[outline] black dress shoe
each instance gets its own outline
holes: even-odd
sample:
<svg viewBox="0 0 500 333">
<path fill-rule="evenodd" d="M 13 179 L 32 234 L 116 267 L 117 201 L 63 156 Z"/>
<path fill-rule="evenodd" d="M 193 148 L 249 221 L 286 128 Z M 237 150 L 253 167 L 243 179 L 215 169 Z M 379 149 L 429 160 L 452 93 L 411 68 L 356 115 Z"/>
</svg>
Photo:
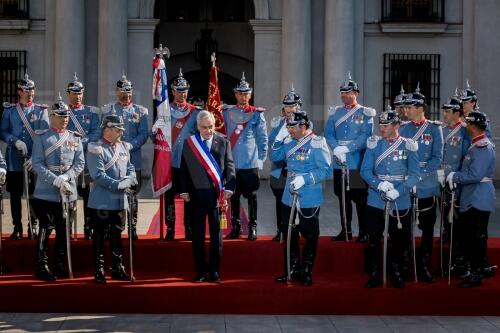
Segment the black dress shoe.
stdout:
<svg viewBox="0 0 500 333">
<path fill-rule="evenodd" d="M 480 276 L 475 274 L 471 274 L 460 283 L 459 286 L 461 288 L 468 288 L 477 287 L 481 285 L 482 284 L 482 280 Z"/>
<path fill-rule="evenodd" d="M 279 242 L 281 241 L 281 232 L 278 230 L 276 234 L 272 239 L 272 241 Z"/>
<path fill-rule="evenodd" d="M 256 227 L 250 227 L 249 230 L 248 236 L 248 240 L 249 240 L 253 241 L 257 239 Z"/>
<path fill-rule="evenodd" d="M 357 240 L 356 238 L 356 243 L 366 243 L 369 239 L 369 237 L 367 233 L 362 232 L 360 233 L 359 234 Z"/>
<path fill-rule="evenodd" d="M 313 282 L 312 279 L 312 275 L 309 273 L 305 273 L 303 277 L 303 285 L 306 286 L 312 286 Z"/>
<path fill-rule="evenodd" d="M 10 239 L 14 240 L 18 240 L 22 239 L 22 232 L 17 231 L 19 230 L 15 230 L 11 233 L 10 238 Z"/>
<path fill-rule="evenodd" d="M 106 284 L 106 280 L 104 272 L 104 269 L 98 269 L 95 273 L 95 279 L 94 281 L 98 284 Z"/>
<path fill-rule="evenodd" d="M 195 276 L 195 277 L 193 281 L 195 283 L 202 283 L 206 281 L 206 278 L 205 273 L 197 273 Z"/>
<path fill-rule="evenodd" d="M 117 280 L 125 281 L 129 281 L 130 279 L 130 277 L 126 272 L 123 266 L 124 265 L 121 265 L 117 267 L 112 269 L 111 274 L 112 279 Z"/>
<path fill-rule="evenodd" d="M 332 236 L 332 240 L 339 241 L 345 241 L 346 239 L 346 233 L 342 231 L 339 234 L 333 237 Z M 348 232 L 347 234 L 347 238 L 349 241 L 352 240 L 352 232 Z"/>
<path fill-rule="evenodd" d="M 218 272 L 214 272 L 210 274 L 210 281 L 215 283 L 219 283 L 221 280 L 220 276 Z"/>
<path fill-rule="evenodd" d="M 37 278 L 41 280 L 48 281 L 56 281 L 56 276 L 49 271 L 51 270 L 45 269 L 40 269 L 36 271 L 35 276 Z"/>
</svg>

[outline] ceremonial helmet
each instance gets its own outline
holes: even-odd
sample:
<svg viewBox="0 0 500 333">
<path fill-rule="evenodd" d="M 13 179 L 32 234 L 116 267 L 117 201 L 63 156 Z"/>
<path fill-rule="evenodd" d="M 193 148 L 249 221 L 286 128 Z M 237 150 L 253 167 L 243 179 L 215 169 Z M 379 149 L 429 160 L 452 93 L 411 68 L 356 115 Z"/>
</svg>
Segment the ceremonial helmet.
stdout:
<svg viewBox="0 0 500 333">
<path fill-rule="evenodd" d="M 300 96 L 296 93 L 292 83 L 289 91 L 286 93 L 283 99 L 283 105 L 286 106 L 293 106 L 298 105 L 299 107 L 302 106 L 302 101 Z"/>
<path fill-rule="evenodd" d="M 68 105 L 63 102 L 62 98 L 60 92 L 57 100 L 52 106 L 50 110 L 50 115 L 54 115 L 58 116 L 65 117 L 69 116 L 69 109 Z"/>
<path fill-rule="evenodd" d="M 108 115 L 103 118 L 103 119 L 101 123 L 101 127 L 102 129 L 109 128 L 115 128 L 119 129 L 123 131 L 125 130 L 124 125 L 123 119 L 121 116 L 115 115 Z"/>
<path fill-rule="evenodd" d="M 340 92 L 347 92 L 354 91 L 359 93 L 360 91 L 357 83 L 352 79 L 351 74 L 352 73 L 348 72 L 347 77 L 343 84 L 340 87 Z"/>
<path fill-rule="evenodd" d="M 310 125 L 309 118 L 308 120 L 307 112 L 303 110 L 299 110 L 299 111 L 293 113 L 292 117 L 291 118 L 287 118 L 287 122 L 286 126 L 288 127 L 292 127 L 302 125 L 306 125 L 304 126 L 309 127 Z"/>
<path fill-rule="evenodd" d="M 477 96 L 474 90 L 471 88 L 468 80 L 466 80 L 466 87 L 462 92 L 461 98 L 462 102 L 473 101 L 477 101 Z"/>
<path fill-rule="evenodd" d="M 133 90 L 133 86 L 132 82 L 128 80 L 125 74 L 123 74 L 121 80 L 117 81 L 116 86 L 118 91 L 123 92 L 130 92 Z"/>
<path fill-rule="evenodd" d="M 399 114 L 393 110 L 389 104 L 388 104 L 385 109 L 379 116 L 379 124 L 385 125 L 388 124 L 398 124 L 401 122 L 400 119 Z"/>
<path fill-rule="evenodd" d="M 238 84 L 233 90 L 236 93 L 252 93 L 253 89 L 251 88 L 249 83 L 248 83 L 245 78 L 245 74 L 243 71 L 242 76 L 240 81 Z"/>
<path fill-rule="evenodd" d="M 401 86 L 400 94 L 395 97 L 394 102 L 393 101 L 394 106 L 400 106 L 404 104 L 404 99 L 405 101 L 407 94 L 406 96 L 402 83 Z"/>
<path fill-rule="evenodd" d="M 34 90 L 35 88 L 35 84 L 33 80 L 29 79 L 29 77 L 27 73 L 24 76 L 24 78 L 18 81 L 17 87 L 18 89 L 22 89 L 23 91 L 27 91 Z"/>
<path fill-rule="evenodd" d="M 179 74 L 177 78 L 173 80 L 172 85 L 171 83 L 171 88 L 174 89 L 179 92 L 184 92 L 189 90 L 190 86 L 187 80 L 183 77 L 182 68 L 179 69 Z"/>
<path fill-rule="evenodd" d="M 463 104 L 458 93 L 458 87 L 455 91 L 455 93 L 447 102 L 442 105 L 442 110 L 449 110 L 458 111 L 462 110 L 463 106 Z"/>
<path fill-rule="evenodd" d="M 73 81 L 67 84 L 67 91 L 68 93 L 71 92 L 76 94 L 83 93 L 84 89 L 84 87 L 83 83 L 79 82 L 77 76 L 76 71 L 74 74 Z"/>
<path fill-rule="evenodd" d="M 487 118 L 485 114 L 475 109 L 473 112 L 469 113 L 469 115 L 465 117 L 466 124 L 467 123 L 473 124 L 477 125 L 483 129 L 483 130 L 486 129 L 488 122 Z"/>
<path fill-rule="evenodd" d="M 413 93 L 409 93 L 406 97 L 403 102 L 404 105 L 409 106 L 424 106 L 425 104 L 425 96 L 420 92 L 419 83 L 417 83 L 417 87 Z"/>
</svg>

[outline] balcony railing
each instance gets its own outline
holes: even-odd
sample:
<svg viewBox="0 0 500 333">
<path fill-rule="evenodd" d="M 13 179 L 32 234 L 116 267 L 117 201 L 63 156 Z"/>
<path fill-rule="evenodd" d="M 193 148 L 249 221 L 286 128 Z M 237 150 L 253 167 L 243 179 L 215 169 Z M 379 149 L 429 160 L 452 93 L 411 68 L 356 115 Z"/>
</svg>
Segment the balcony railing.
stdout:
<svg viewBox="0 0 500 333">
<path fill-rule="evenodd" d="M 0 0 L 0 19 L 29 19 L 29 0 Z"/>
<path fill-rule="evenodd" d="M 438 23 L 444 23 L 444 6 L 445 0 L 382 0 L 382 22 L 415 22 Z"/>
</svg>

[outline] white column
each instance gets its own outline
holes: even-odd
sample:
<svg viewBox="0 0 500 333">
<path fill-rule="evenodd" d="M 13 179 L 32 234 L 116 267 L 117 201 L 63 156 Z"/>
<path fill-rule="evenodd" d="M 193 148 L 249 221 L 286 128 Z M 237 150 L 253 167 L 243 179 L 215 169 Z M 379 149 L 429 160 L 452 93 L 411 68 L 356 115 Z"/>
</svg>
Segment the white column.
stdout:
<svg viewBox="0 0 500 333">
<path fill-rule="evenodd" d="M 283 17 L 282 24 L 281 85 L 281 97 L 287 92 L 291 82 L 304 101 L 304 110 L 312 104 L 311 97 L 311 5 L 310 1 L 296 0 L 287 0 L 283 1 L 282 16 Z"/>
<path fill-rule="evenodd" d="M 56 98 L 59 91 L 65 100 L 66 85 L 73 79 L 74 72 L 76 72 L 80 81 L 84 82 L 84 58 L 85 28 L 84 24 L 85 16 L 85 11 L 84 2 L 80 0 L 55 0 L 55 28 L 54 51 L 54 97 Z"/>
<path fill-rule="evenodd" d="M 329 105 L 334 105 L 339 103 L 339 87 L 345 79 L 347 72 L 350 71 L 353 78 L 358 83 L 361 79 L 356 76 L 357 72 L 354 66 L 354 1 L 350 0 L 330 0 L 325 2 L 325 40 L 324 77 L 324 85 L 325 117 Z"/>
<path fill-rule="evenodd" d="M 105 1 L 99 1 L 99 18 L 98 29 L 99 33 L 98 48 L 98 105 L 102 105 L 115 99 L 115 92 L 116 83 L 121 77 L 123 73 L 127 74 L 127 0 L 107 0 Z"/>
<path fill-rule="evenodd" d="M 154 30 L 159 21 L 156 19 L 128 19 L 128 69 L 127 76 L 132 82 L 134 86 L 133 98 L 133 102 L 145 106 L 148 110 L 148 125 L 150 129 L 153 121 L 152 98 L 152 70 L 153 48 L 158 46 L 153 45 Z M 142 148 L 142 176 L 148 179 L 150 174 L 153 156 L 153 146 L 149 140 Z"/>
</svg>

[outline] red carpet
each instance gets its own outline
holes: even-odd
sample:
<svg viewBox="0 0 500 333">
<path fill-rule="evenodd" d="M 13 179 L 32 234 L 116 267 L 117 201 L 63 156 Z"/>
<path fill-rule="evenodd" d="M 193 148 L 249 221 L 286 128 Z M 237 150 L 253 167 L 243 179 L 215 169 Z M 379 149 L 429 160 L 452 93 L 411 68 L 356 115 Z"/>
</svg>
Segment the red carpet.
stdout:
<svg viewBox="0 0 500 333">
<path fill-rule="evenodd" d="M 311 288 L 294 285 L 288 286 L 274 283 L 273 278 L 282 272 L 282 247 L 267 237 L 261 237 L 255 242 L 243 240 L 225 241 L 222 261 L 221 284 L 208 283 L 196 284 L 190 282 L 193 276 L 190 242 L 180 241 L 166 243 L 151 239 L 141 239 L 136 244 L 135 268 L 137 281 L 135 283 L 110 281 L 107 286 L 93 284 L 91 242 L 80 240 L 72 244 L 76 280 L 61 280 L 51 283 L 34 280 L 31 272 L 34 262 L 35 242 L 4 240 L 4 260 L 10 272 L 0 277 L 0 311 L 28 312 L 112 312 L 163 313 L 231 313 L 264 314 L 332 314 L 479 315 L 500 315 L 500 278 L 485 279 L 481 288 L 467 290 L 456 288 L 457 280 L 452 280 L 452 286 L 448 287 L 445 278 L 429 285 L 408 283 L 406 289 L 398 290 L 390 288 L 369 290 L 362 287 L 367 277 L 363 274 L 362 259 L 362 246 L 353 243 L 333 242 L 327 237 L 321 237 L 318 256 L 314 272 L 314 284 Z M 490 239 L 490 261 L 500 263 L 500 239 Z M 108 257 L 105 264 L 111 265 Z"/>
</svg>

